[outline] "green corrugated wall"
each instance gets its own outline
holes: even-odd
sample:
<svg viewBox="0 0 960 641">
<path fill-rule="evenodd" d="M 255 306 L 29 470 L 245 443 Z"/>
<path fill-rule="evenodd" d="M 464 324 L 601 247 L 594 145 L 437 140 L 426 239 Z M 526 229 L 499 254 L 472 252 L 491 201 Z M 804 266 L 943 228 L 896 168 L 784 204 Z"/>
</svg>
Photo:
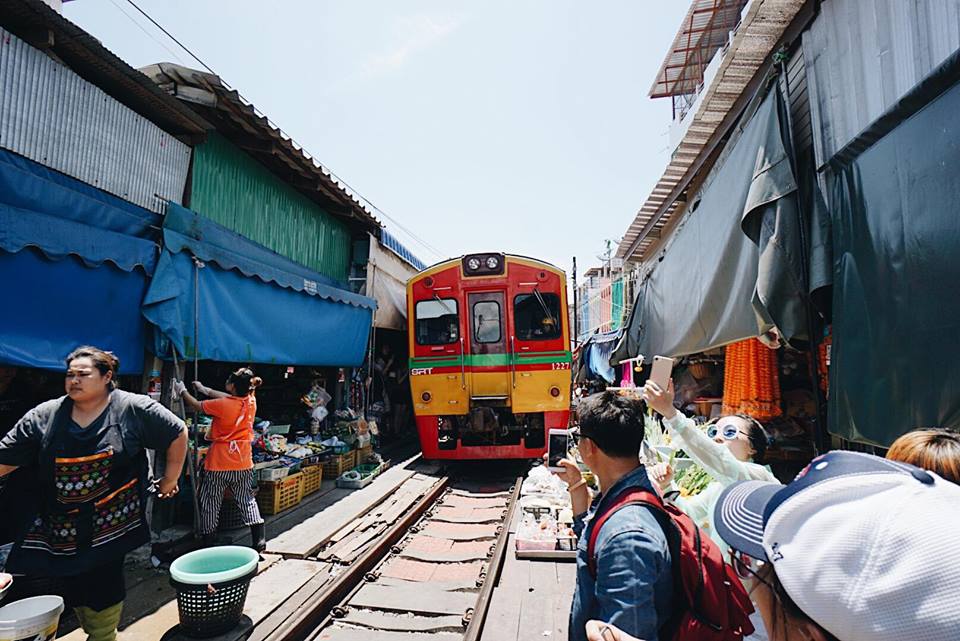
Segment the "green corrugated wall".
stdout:
<svg viewBox="0 0 960 641">
<path fill-rule="evenodd" d="M 348 227 L 296 190 L 286 184 L 219 134 L 211 133 L 206 142 L 194 148 L 190 208 L 198 213 L 326 276 L 345 282 L 348 276 L 352 239 Z"/>
<path fill-rule="evenodd" d="M 621 277 L 612 283 L 612 295 L 611 324 L 610 331 L 621 329 L 624 319 L 624 282 Z"/>
</svg>

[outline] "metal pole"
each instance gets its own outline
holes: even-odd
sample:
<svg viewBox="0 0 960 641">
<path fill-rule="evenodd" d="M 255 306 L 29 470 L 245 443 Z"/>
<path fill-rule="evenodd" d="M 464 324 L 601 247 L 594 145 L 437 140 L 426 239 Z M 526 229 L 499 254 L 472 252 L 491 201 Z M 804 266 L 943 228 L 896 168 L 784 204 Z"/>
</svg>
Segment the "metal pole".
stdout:
<svg viewBox="0 0 960 641">
<path fill-rule="evenodd" d="M 817 455 L 828 450 L 828 437 L 823 421 L 825 409 L 820 387 L 819 359 L 816 352 L 819 343 L 815 336 L 819 327 L 809 295 L 809 263 L 806 234 L 806 219 L 804 215 L 803 189 L 799 182 L 799 170 L 794 142 L 792 116 L 790 108 L 790 89 L 789 76 L 786 66 L 786 52 L 782 50 L 773 55 L 779 59 L 779 66 L 784 85 L 786 103 L 784 107 L 787 130 L 787 149 L 798 184 L 798 201 L 797 214 L 800 251 L 802 296 L 807 324 L 807 330 L 810 349 L 807 355 L 811 362 L 810 370 L 813 374 L 812 387 L 815 403 L 816 414 L 815 435 L 815 447 Z"/>
<path fill-rule="evenodd" d="M 194 515 L 194 537 L 199 539 L 199 511 L 198 488 L 198 474 L 197 459 L 198 449 L 193 451 L 189 446 L 187 450 L 188 462 L 191 472 L 191 490 Z M 177 356 L 177 350 L 175 346 L 171 344 L 175 369 L 178 377 L 181 375 L 179 367 L 179 360 Z M 178 396 L 182 417 L 186 418 L 186 407 L 182 396 Z M 188 440 L 195 445 L 194 437 L 190 436 L 188 430 Z M 196 435 L 196 420 L 194 420 L 194 429 Z"/>
<path fill-rule="evenodd" d="M 578 299 L 577 276 L 577 260 L 575 255 L 572 260 L 572 272 L 573 294 L 573 310 L 574 308 L 573 320 L 574 334 L 572 342 L 575 348 L 578 343 L 579 333 L 579 308 Z"/>
<path fill-rule="evenodd" d="M 204 264 L 194 256 L 195 272 L 194 310 L 194 380 L 199 380 L 198 364 L 199 356 L 199 290 L 199 270 Z"/>
</svg>

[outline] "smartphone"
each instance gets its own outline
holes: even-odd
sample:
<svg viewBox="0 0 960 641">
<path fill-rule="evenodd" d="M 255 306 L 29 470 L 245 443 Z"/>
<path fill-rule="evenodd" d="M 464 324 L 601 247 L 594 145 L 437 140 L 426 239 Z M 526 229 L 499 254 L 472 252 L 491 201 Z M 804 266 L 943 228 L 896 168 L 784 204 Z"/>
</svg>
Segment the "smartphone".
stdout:
<svg viewBox="0 0 960 641">
<path fill-rule="evenodd" d="M 549 470 L 558 472 L 564 470 L 560 465 L 560 460 L 568 456 L 570 442 L 571 430 L 567 429 L 550 429 L 548 433 L 548 449 L 547 466 Z"/>
<path fill-rule="evenodd" d="M 657 384 L 663 391 L 667 390 L 672 371 L 674 364 L 674 359 L 658 355 L 654 357 L 651 370 L 650 380 Z"/>
</svg>

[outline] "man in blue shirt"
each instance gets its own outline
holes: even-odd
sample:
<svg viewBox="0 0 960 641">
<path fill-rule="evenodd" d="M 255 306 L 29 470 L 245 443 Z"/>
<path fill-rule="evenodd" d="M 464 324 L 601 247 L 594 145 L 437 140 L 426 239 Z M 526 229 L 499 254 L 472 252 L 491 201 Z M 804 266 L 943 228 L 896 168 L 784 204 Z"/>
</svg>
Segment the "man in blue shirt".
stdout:
<svg viewBox="0 0 960 641">
<path fill-rule="evenodd" d="M 673 587 L 670 554 L 666 537 L 652 510 L 640 505 L 629 505 L 617 511 L 603 525 L 595 543 L 596 578 L 590 573 L 587 551 L 594 514 L 605 509 L 624 490 L 635 487 L 655 491 L 639 458 L 640 446 L 644 437 L 643 408 L 640 402 L 611 392 L 604 392 L 583 400 L 577 410 L 580 432 L 579 451 L 584 463 L 598 478 L 602 493 L 592 499 L 576 463 L 566 459 L 560 463 L 564 469 L 558 474 L 568 484 L 575 518 L 574 528 L 579 538 L 577 561 L 577 583 L 570 616 L 569 637 L 570 641 L 586 641 L 585 625 L 588 620 L 595 619 L 616 625 L 620 630 L 645 641 L 658 641 L 658 632 L 671 614 Z"/>
</svg>

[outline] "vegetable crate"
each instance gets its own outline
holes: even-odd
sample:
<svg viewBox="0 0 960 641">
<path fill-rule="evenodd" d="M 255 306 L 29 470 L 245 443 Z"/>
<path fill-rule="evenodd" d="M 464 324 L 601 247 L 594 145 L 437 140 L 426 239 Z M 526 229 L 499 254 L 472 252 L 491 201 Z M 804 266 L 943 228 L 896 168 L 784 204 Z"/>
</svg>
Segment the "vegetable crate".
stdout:
<svg viewBox="0 0 960 641">
<path fill-rule="evenodd" d="M 356 452 L 352 450 L 349 452 L 331 456 L 328 460 L 323 463 L 323 475 L 329 478 L 337 478 L 344 472 L 353 468 L 356 464 Z"/>
<path fill-rule="evenodd" d="M 301 473 L 303 477 L 303 496 L 307 496 L 316 492 L 320 489 L 323 475 L 323 467 L 315 465 L 303 468 Z"/>
<path fill-rule="evenodd" d="M 361 464 L 365 462 L 373 453 L 373 446 L 369 444 L 358 449 L 356 456 L 357 457 L 356 464 Z"/>
<path fill-rule="evenodd" d="M 257 501 L 262 515 L 271 515 L 279 513 L 297 505 L 302 500 L 304 489 L 304 478 L 302 472 L 290 475 L 281 480 L 269 482 L 261 482 L 257 496 Z"/>
</svg>

